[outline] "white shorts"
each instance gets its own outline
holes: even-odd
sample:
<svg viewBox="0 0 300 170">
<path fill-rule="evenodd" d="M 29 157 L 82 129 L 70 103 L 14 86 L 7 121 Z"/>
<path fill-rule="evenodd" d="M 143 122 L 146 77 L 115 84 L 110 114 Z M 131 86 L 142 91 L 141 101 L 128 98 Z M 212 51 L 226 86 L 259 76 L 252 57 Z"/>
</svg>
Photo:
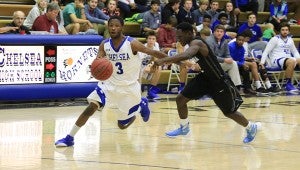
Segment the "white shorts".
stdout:
<svg viewBox="0 0 300 170">
<path fill-rule="evenodd" d="M 276 68 L 281 68 L 283 71 L 284 67 L 284 64 L 286 59 L 292 59 L 296 60 L 296 58 L 288 57 L 283 57 L 279 58 L 276 58 L 272 60 L 270 64 L 271 64 L 271 67 Z"/>
<path fill-rule="evenodd" d="M 99 106 L 97 107 L 101 110 L 99 103 L 99 102 L 103 104 L 105 106 L 117 108 L 116 111 L 116 115 L 117 113 L 118 120 L 125 120 L 132 117 L 141 110 L 139 105 L 141 101 L 141 87 L 140 83 L 137 82 L 133 84 L 125 86 L 119 86 L 109 83 L 111 82 L 104 81 L 106 82 L 99 82 L 98 85 L 94 91 L 90 93 L 91 94 L 87 97 L 88 103 L 92 102 Z"/>
</svg>

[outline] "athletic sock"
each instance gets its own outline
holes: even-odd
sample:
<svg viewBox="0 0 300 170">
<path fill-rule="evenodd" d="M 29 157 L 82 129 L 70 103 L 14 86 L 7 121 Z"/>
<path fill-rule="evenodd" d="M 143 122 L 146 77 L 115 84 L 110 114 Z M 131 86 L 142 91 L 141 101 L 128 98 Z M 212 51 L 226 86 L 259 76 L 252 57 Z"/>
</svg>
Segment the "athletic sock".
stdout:
<svg viewBox="0 0 300 170">
<path fill-rule="evenodd" d="M 78 125 L 74 124 L 69 134 L 70 136 L 74 137 L 77 132 L 78 132 L 81 127 L 77 126 Z"/>
<path fill-rule="evenodd" d="M 189 123 L 189 119 L 187 118 L 185 119 L 180 119 L 180 123 L 183 127 L 183 128 L 187 127 Z"/>
</svg>

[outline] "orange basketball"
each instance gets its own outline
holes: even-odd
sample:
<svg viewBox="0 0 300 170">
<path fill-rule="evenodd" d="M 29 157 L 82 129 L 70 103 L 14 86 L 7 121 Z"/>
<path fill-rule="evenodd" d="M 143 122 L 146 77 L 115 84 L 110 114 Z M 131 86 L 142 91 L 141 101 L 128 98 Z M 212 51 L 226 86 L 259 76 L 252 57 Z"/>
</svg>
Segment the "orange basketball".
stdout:
<svg viewBox="0 0 300 170">
<path fill-rule="evenodd" d="M 113 66 L 111 62 L 106 58 L 98 58 L 94 60 L 91 65 L 91 73 L 94 78 L 101 81 L 106 80 L 112 75 L 113 71 Z"/>
</svg>

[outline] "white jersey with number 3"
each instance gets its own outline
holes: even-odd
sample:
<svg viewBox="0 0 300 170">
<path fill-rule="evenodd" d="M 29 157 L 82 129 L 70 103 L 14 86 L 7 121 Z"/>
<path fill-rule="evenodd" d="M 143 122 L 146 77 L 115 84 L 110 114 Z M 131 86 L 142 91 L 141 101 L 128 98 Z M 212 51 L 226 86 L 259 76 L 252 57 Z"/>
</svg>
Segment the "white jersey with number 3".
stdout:
<svg viewBox="0 0 300 170">
<path fill-rule="evenodd" d="M 112 63 L 114 68 L 112 76 L 106 81 L 110 81 L 113 85 L 125 85 L 123 86 L 129 85 L 134 83 L 138 80 L 141 67 L 141 60 L 139 56 L 134 54 L 133 54 L 131 46 L 131 41 L 135 40 L 132 37 L 126 36 L 124 40 L 121 44 L 117 49 L 114 48 L 112 40 L 110 38 L 105 40 L 104 45 L 104 50 L 108 58 Z"/>
</svg>

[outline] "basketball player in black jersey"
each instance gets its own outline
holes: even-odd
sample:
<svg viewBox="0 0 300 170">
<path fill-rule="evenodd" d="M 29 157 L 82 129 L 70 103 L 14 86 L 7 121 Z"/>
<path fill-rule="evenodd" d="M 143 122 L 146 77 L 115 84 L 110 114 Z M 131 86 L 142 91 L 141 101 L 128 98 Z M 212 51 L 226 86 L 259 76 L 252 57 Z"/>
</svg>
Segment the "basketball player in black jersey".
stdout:
<svg viewBox="0 0 300 170">
<path fill-rule="evenodd" d="M 183 46 L 189 43 L 189 48 L 184 52 L 171 57 L 159 59 L 155 63 L 155 65 L 161 65 L 165 63 L 175 63 L 195 57 L 201 68 L 201 72 L 187 84 L 182 92 L 176 98 L 177 109 L 180 117 L 180 127 L 165 134 L 169 137 L 175 137 L 181 135 L 185 135 L 189 133 L 189 124 L 187 103 L 191 100 L 200 98 L 205 95 L 211 96 L 215 103 L 221 110 L 225 116 L 233 120 L 242 126 L 246 128 L 247 135 L 242 142 L 247 143 L 253 141 L 260 123 L 249 122 L 238 110 L 243 101 L 238 91 L 228 75 L 223 71 L 216 58 L 211 50 L 204 40 L 195 38 L 193 34 L 193 26 L 185 22 L 178 25 L 176 35 L 178 40 Z"/>
</svg>

